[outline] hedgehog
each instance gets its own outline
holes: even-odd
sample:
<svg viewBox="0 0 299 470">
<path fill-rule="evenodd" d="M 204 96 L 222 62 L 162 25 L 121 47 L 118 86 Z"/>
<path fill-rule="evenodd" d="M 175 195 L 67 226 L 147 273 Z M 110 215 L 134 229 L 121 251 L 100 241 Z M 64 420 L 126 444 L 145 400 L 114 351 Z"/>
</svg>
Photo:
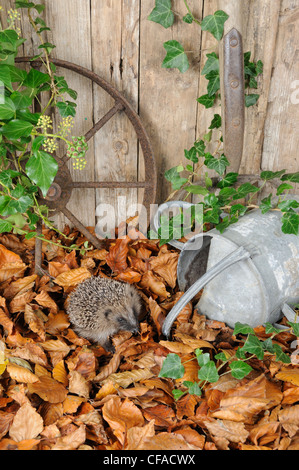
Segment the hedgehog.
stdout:
<svg viewBox="0 0 299 470">
<path fill-rule="evenodd" d="M 79 335 L 87 339 L 100 344 L 107 351 L 114 352 L 114 348 L 111 341 L 111 337 L 118 332 L 122 330 L 131 332 L 135 335 L 139 330 L 139 324 L 138 320 L 141 310 L 141 299 L 136 288 L 129 284 L 124 282 L 114 280 L 109 278 L 91 277 L 80 283 L 70 295 L 67 309 L 67 313 L 74 329 Z"/>
</svg>

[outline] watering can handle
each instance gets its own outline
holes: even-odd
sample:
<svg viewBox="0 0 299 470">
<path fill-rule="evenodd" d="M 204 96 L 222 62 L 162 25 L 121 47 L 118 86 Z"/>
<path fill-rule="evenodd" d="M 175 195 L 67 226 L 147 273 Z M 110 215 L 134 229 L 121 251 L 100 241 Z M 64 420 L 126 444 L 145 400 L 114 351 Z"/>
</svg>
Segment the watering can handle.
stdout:
<svg viewBox="0 0 299 470">
<path fill-rule="evenodd" d="M 164 203 L 159 206 L 157 211 L 154 216 L 153 221 L 154 231 L 157 233 L 160 227 L 160 218 L 163 213 L 164 212 L 172 207 L 178 207 L 182 209 L 190 209 L 190 207 L 194 206 L 194 204 L 184 201 L 169 201 L 165 203 Z M 172 240 L 167 243 L 174 247 L 180 250 L 182 250 L 185 244 L 176 240 Z"/>
<path fill-rule="evenodd" d="M 218 0 L 218 9 L 223 11 L 230 16 L 224 25 L 224 34 L 219 46 L 220 72 L 222 107 L 222 124 L 224 148 L 224 153 L 230 162 L 230 171 L 235 172 L 239 172 L 243 150 L 245 119 L 245 98 L 244 65 L 243 42 L 242 34 L 243 30 L 242 0 Z"/>
<path fill-rule="evenodd" d="M 188 289 L 178 301 L 172 309 L 168 314 L 164 322 L 162 329 L 162 332 L 168 339 L 170 331 L 172 325 L 182 309 L 186 306 L 188 302 L 192 300 L 195 295 L 209 282 L 220 273 L 224 270 L 236 263 L 242 260 L 248 259 L 251 255 L 244 247 L 240 247 L 228 255 L 215 265 L 211 268 Z"/>
</svg>

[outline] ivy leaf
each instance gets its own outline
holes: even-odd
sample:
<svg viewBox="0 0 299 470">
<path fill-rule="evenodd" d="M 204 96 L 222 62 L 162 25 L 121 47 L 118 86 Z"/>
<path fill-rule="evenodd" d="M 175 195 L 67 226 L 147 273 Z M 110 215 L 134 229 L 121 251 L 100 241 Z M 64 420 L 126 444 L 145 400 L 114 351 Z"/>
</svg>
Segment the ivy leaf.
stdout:
<svg viewBox="0 0 299 470">
<path fill-rule="evenodd" d="M 161 25 L 165 28 L 169 28 L 173 24 L 174 20 L 174 15 L 172 11 L 171 12 L 172 4 L 171 0 L 156 0 L 155 4 L 155 8 L 152 11 L 148 17 L 148 20 L 155 22 Z"/>
<path fill-rule="evenodd" d="M 0 233 L 10 232 L 11 231 L 13 227 L 11 223 L 6 221 L 7 220 L 4 220 L 0 219 Z"/>
<path fill-rule="evenodd" d="M 200 195 L 205 195 L 209 193 L 207 189 L 205 187 L 198 185 L 191 185 L 185 188 L 188 193 Z"/>
<path fill-rule="evenodd" d="M 197 101 L 204 106 L 205 106 L 206 109 L 213 107 L 216 97 L 216 95 L 212 96 L 210 96 L 207 94 L 205 95 L 200 96 L 202 97 L 197 98 Z"/>
<path fill-rule="evenodd" d="M 164 361 L 161 369 L 159 375 L 159 377 L 165 377 L 174 379 L 178 379 L 183 377 L 185 371 L 184 367 L 181 362 L 181 359 L 177 354 L 171 353 L 169 354 L 168 354 Z"/>
<path fill-rule="evenodd" d="M 247 195 L 251 193 L 254 193 L 259 191 L 259 188 L 255 186 L 250 183 L 245 183 L 239 187 L 237 191 L 238 191 L 236 196 L 233 197 L 234 200 L 241 199 L 245 197 Z"/>
<path fill-rule="evenodd" d="M 298 235 L 299 227 L 299 215 L 292 211 L 291 212 L 287 212 L 283 214 L 282 221 L 282 232 L 286 234 L 291 234 Z"/>
<path fill-rule="evenodd" d="M 220 10 L 219 10 L 214 13 L 214 15 L 209 15 L 204 18 L 201 23 L 201 29 L 205 31 L 209 31 L 218 41 L 220 41 L 223 35 L 225 21 L 228 19 L 229 15 L 227 15 L 224 11 Z"/>
<path fill-rule="evenodd" d="M 11 140 L 17 140 L 22 137 L 27 137 L 30 135 L 33 128 L 33 125 L 29 122 L 17 119 L 13 119 L 15 120 L 12 120 L 1 128 L 1 133 L 6 137 Z"/>
<path fill-rule="evenodd" d="M 238 178 L 238 173 L 230 172 L 225 175 L 217 185 L 218 188 L 223 188 L 227 187 L 232 186 L 237 182 Z"/>
<path fill-rule="evenodd" d="M 269 171 L 263 171 L 261 174 L 261 179 L 265 180 L 266 181 L 276 178 L 280 178 L 285 172 L 287 170 L 283 170 L 275 172 Z"/>
<path fill-rule="evenodd" d="M 193 20 L 193 16 L 189 13 L 188 13 L 183 17 L 183 21 L 187 23 L 188 24 L 192 24 Z"/>
<path fill-rule="evenodd" d="M 247 94 L 249 95 L 245 95 L 245 105 L 246 107 L 250 107 L 256 104 L 258 100 L 260 95 L 258 94 Z"/>
<path fill-rule="evenodd" d="M 43 151 L 37 150 L 29 159 L 26 165 L 26 172 L 28 176 L 41 190 L 44 197 L 45 197 L 50 187 L 53 182 L 58 170 L 58 165 L 54 157 Z"/>
<path fill-rule="evenodd" d="M 206 167 L 215 171 L 221 176 L 224 172 L 227 166 L 231 165 L 225 156 L 226 155 L 221 155 L 221 157 L 217 159 L 213 156 L 207 152 L 205 162 Z"/>
<path fill-rule="evenodd" d="M 244 335 L 249 334 L 255 334 L 254 329 L 250 326 L 247 324 L 243 324 L 239 322 L 236 322 L 233 333 L 233 335 L 244 334 Z"/>
<path fill-rule="evenodd" d="M 220 88 L 220 77 L 219 72 L 214 70 L 214 71 L 209 72 L 206 76 L 206 79 L 209 81 L 207 86 L 208 94 L 210 97 L 215 95 L 215 94 Z"/>
<path fill-rule="evenodd" d="M 241 204 L 236 204 L 232 206 L 230 210 L 230 215 L 233 216 L 235 215 L 240 216 L 244 216 L 247 211 L 247 207 Z"/>
<path fill-rule="evenodd" d="M 244 345 L 241 349 L 245 352 L 247 352 L 256 355 L 258 359 L 262 360 L 264 357 L 264 350 L 262 344 L 262 343 L 255 335 L 251 334 L 249 334 L 247 339 Z"/>
<path fill-rule="evenodd" d="M 216 53 L 214 52 L 207 54 L 207 56 L 208 60 L 207 60 L 203 69 L 201 73 L 201 75 L 205 75 L 212 71 L 216 71 L 219 73 L 220 68 L 219 65 L 219 59 Z"/>
<path fill-rule="evenodd" d="M 266 322 L 265 325 L 265 332 L 266 334 L 270 334 L 274 333 L 277 334 L 281 333 L 281 330 L 273 326 L 270 322 Z"/>
<path fill-rule="evenodd" d="M 288 321 L 288 323 L 292 328 L 293 332 L 295 336 L 299 337 L 299 323 L 295 323 Z"/>
<path fill-rule="evenodd" d="M 239 380 L 243 379 L 246 376 L 251 372 L 252 368 L 250 365 L 243 361 L 239 361 L 241 360 L 237 361 L 234 361 L 230 363 L 231 375 L 235 378 Z"/>
<path fill-rule="evenodd" d="M 201 140 L 194 143 L 194 145 L 195 149 L 199 156 L 204 156 L 205 154 L 206 145 L 205 144 L 203 140 Z"/>
<path fill-rule="evenodd" d="M 277 189 L 277 193 L 275 194 L 280 195 L 284 193 L 284 191 L 287 191 L 293 189 L 293 186 L 287 183 L 282 183 Z"/>
<path fill-rule="evenodd" d="M 10 98 L 6 97 L 3 104 L 0 104 L 0 119 L 7 120 L 9 120 L 13 118 L 15 114 L 16 110 L 15 106 L 13 102 Z"/>
<path fill-rule="evenodd" d="M 187 387 L 188 389 L 189 394 L 192 395 L 201 396 L 202 394 L 201 388 L 199 386 L 197 382 L 185 381 L 184 380 L 183 385 Z"/>
<path fill-rule="evenodd" d="M 165 58 L 162 64 L 162 67 L 167 68 L 178 68 L 182 74 L 187 71 L 189 67 L 189 61 L 187 56 L 182 45 L 178 41 L 174 40 L 171 40 L 164 43 L 164 47 L 167 53 Z"/>
<path fill-rule="evenodd" d="M 287 354 L 283 352 L 282 348 L 279 344 L 275 343 L 273 345 L 273 349 L 275 353 L 276 357 L 276 361 L 280 361 L 287 364 L 291 363 L 291 359 L 290 358 Z"/>
<path fill-rule="evenodd" d="M 299 207 L 299 205 L 298 201 L 289 199 L 289 200 L 282 201 L 282 202 L 278 204 L 278 208 L 283 212 L 287 212 L 291 209 L 294 208 L 294 209 Z"/>
<path fill-rule="evenodd" d="M 217 129 L 221 127 L 222 123 L 222 119 L 220 115 L 219 114 L 215 114 L 210 126 L 209 129 Z"/>
<path fill-rule="evenodd" d="M 270 195 L 262 200 L 259 206 L 262 213 L 263 214 L 267 213 L 268 211 L 272 209 L 272 194 L 270 194 Z"/>
<path fill-rule="evenodd" d="M 198 163 L 197 151 L 195 146 L 194 146 L 189 150 L 184 150 L 185 158 L 193 162 L 194 163 Z"/>
<path fill-rule="evenodd" d="M 70 102 L 71 101 L 67 101 L 65 102 L 57 102 L 56 106 L 58 107 L 60 115 L 65 118 L 66 117 L 70 116 L 74 117 L 76 114 L 76 103 Z"/>
<path fill-rule="evenodd" d="M 32 88 L 38 88 L 41 84 L 48 83 L 50 80 L 50 76 L 32 68 L 29 73 L 25 79 L 23 83 L 24 86 Z"/>
<path fill-rule="evenodd" d="M 202 366 L 198 373 L 198 378 L 201 380 L 211 383 L 217 382 L 219 378 L 219 375 L 215 364 L 213 361 L 209 361 L 208 363 Z"/>
<path fill-rule="evenodd" d="M 299 183 L 299 172 L 295 172 L 297 173 L 291 173 L 283 175 L 281 179 L 283 181 L 289 181 L 295 183 Z"/>
</svg>

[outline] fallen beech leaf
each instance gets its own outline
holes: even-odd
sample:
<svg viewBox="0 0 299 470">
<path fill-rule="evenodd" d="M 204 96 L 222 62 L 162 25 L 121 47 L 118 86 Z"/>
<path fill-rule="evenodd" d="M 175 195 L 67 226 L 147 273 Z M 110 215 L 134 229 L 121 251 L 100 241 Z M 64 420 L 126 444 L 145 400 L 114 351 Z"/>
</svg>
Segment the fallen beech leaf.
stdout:
<svg viewBox="0 0 299 470">
<path fill-rule="evenodd" d="M 150 265 L 152 270 L 165 280 L 168 285 L 172 288 L 175 288 L 177 279 L 177 268 L 179 253 L 166 253 L 150 259 Z"/>
<path fill-rule="evenodd" d="M 126 270 L 117 275 L 118 276 L 114 279 L 121 281 L 126 282 L 130 284 L 138 283 L 141 279 L 141 274 L 133 270 L 134 269 L 127 268 Z"/>
<path fill-rule="evenodd" d="M 165 451 L 172 450 L 176 451 L 185 450 L 200 450 L 201 448 L 188 443 L 182 435 L 171 433 L 163 432 L 144 440 L 139 447 L 138 450 L 156 450 Z"/>
<path fill-rule="evenodd" d="M 78 284 L 91 277 L 91 274 L 89 270 L 85 267 L 81 267 L 79 268 L 70 270 L 59 275 L 54 281 L 56 283 L 64 288 L 72 286 L 76 286 Z"/>
<path fill-rule="evenodd" d="M 112 374 L 118 369 L 121 360 L 121 356 L 120 352 L 115 353 L 110 361 L 107 365 L 103 367 L 99 373 L 94 379 L 95 382 L 101 382 L 111 375 Z"/>
<path fill-rule="evenodd" d="M 25 293 L 27 291 L 33 288 L 35 284 L 35 280 L 37 279 L 37 275 L 35 274 L 33 275 L 22 278 L 19 279 L 13 282 L 5 289 L 3 294 L 6 299 L 10 300 L 17 295 L 21 293 Z"/>
<path fill-rule="evenodd" d="M 69 393 L 73 393 L 85 398 L 89 398 L 90 387 L 88 382 L 86 380 L 79 372 L 75 371 L 71 371 L 69 374 Z"/>
<path fill-rule="evenodd" d="M 276 432 L 279 426 L 279 422 L 277 421 L 272 421 L 274 422 L 269 422 L 258 424 L 251 429 L 250 432 L 250 438 L 252 442 L 256 445 L 258 445 L 258 440 L 265 436 L 269 435 L 273 436 Z"/>
<path fill-rule="evenodd" d="M 39 378 L 28 369 L 15 364 L 9 363 L 6 368 L 7 372 L 8 372 L 12 379 L 16 380 L 17 382 L 21 382 L 25 383 L 32 384 L 40 380 L 39 379 Z"/>
<path fill-rule="evenodd" d="M 154 293 L 155 294 L 164 299 L 170 296 L 171 294 L 167 291 L 165 286 L 163 282 L 156 277 L 153 272 L 149 271 L 144 274 L 143 275 L 140 283 L 141 287 L 148 288 L 150 292 Z"/>
<path fill-rule="evenodd" d="M 195 406 L 197 405 L 198 401 L 198 397 L 194 396 L 196 395 L 187 394 L 185 395 L 179 400 L 178 401 L 176 405 L 177 407 L 177 418 L 181 420 L 184 416 L 189 417 L 190 417 L 194 416 L 195 412 Z"/>
<path fill-rule="evenodd" d="M 189 427 L 187 427 L 174 431 L 174 434 L 177 434 L 182 436 L 188 444 L 192 445 L 199 448 L 199 449 L 203 449 L 205 442 L 205 437 L 193 429 Z"/>
<path fill-rule="evenodd" d="M 56 278 L 61 274 L 70 270 L 71 268 L 65 263 L 64 263 L 52 261 L 48 263 L 48 269 L 50 276 Z"/>
<path fill-rule="evenodd" d="M 0 269 L 8 263 L 14 263 L 18 264 L 22 263 L 22 260 L 20 256 L 12 251 L 8 250 L 4 245 L 0 244 Z"/>
<path fill-rule="evenodd" d="M 60 403 L 64 401 L 67 395 L 67 391 L 65 387 L 60 383 L 53 379 L 47 376 L 40 376 L 38 382 L 32 383 L 28 386 L 30 393 L 34 393 L 38 395 L 45 401 L 52 403 Z"/>
<path fill-rule="evenodd" d="M 125 399 L 123 403 L 119 397 L 115 396 L 105 403 L 102 410 L 103 414 L 103 418 L 108 422 L 114 434 L 122 445 L 124 445 L 125 441 L 126 434 L 129 429 L 138 426 L 143 426 L 144 420 L 141 410 L 129 400 Z"/>
<path fill-rule="evenodd" d="M 7 314 L 1 307 L 0 309 L 0 325 L 2 325 L 8 335 L 11 335 L 14 327 L 14 324 L 12 320 L 10 319 L 9 314 Z"/>
<path fill-rule="evenodd" d="M 3 265 L 0 269 L 0 282 L 3 282 L 9 279 L 14 276 L 14 278 L 18 278 L 21 277 L 27 268 L 27 266 L 22 262 L 14 262 L 10 263 L 7 263 Z"/>
<path fill-rule="evenodd" d="M 63 311 L 59 311 L 57 314 L 51 313 L 50 313 L 48 317 L 48 321 L 46 322 L 45 327 L 46 331 L 50 334 L 55 335 L 66 329 L 70 326 L 70 323 L 68 315 Z"/>
<path fill-rule="evenodd" d="M 45 327 L 44 322 L 40 319 L 42 318 L 38 317 L 30 304 L 26 304 L 25 307 L 24 319 L 25 321 L 29 326 L 29 327 L 33 332 L 38 334 L 43 341 L 45 340 Z"/>
<path fill-rule="evenodd" d="M 289 382 L 295 385 L 299 386 L 299 369 L 283 369 L 275 375 L 275 378 L 286 382 Z"/>
<path fill-rule="evenodd" d="M 72 414 L 76 413 L 79 407 L 84 401 L 85 399 L 82 397 L 70 395 L 68 395 L 64 401 L 63 404 L 63 409 L 64 413 L 68 414 Z"/>
<path fill-rule="evenodd" d="M 13 356 L 25 359 L 36 364 L 47 367 L 48 363 L 47 357 L 46 355 L 42 348 L 37 344 L 29 342 L 28 342 L 21 346 L 22 347 L 18 347 L 13 351 L 11 351 L 10 355 Z"/>
<path fill-rule="evenodd" d="M 194 350 L 198 348 L 206 348 L 215 349 L 212 344 L 206 341 L 199 339 L 194 338 L 191 336 L 184 334 L 185 333 L 175 332 L 175 337 L 179 339 L 183 343 L 189 346 Z"/>
<path fill-rule="evenodd" d="M 226 420 L 206 420 L 205 424 L 210 433 L 214 436 L 218 438 L 224 438 L 231 442 L 238 443 L 240 442 L 244 444 L 249 434 L 249 433 L 246 429 L 244 423 L 242 423 Z"/>
<path fill-rule="evenodd" d="M 297 426 L 298 428 L 299 424 L 299 405 L 294 405 L 296 406 L 288 406 L 278 412 L 278 416 L 279 420 L 283 425 L 288 424 L 293 424 Z"/>
<path fill-rule="evenodd" d="M 56 303 L 45 290 L 42 290 L 35 298 L 35 300 L 38 304 L 42 306 L 42 307 L 49 308 L 50 312 L 53 313 L 57 313 L 58 309 L 58 307 Z"/>
<path fill-rule="evenodd" d="M 155 422 L 155 426 L 159 426 L 164 428 L 168 428 L 169 426 L 173 426 L 176 422 L 176 415 L 174 411 L 171 407 L 164 405 L 158 405 L 156 406 L 150 407 L 143 410 L 143 414 L 145 418 L 149 421 L 154 420 Z"/>
<path fill-rule="evenodd" d="M 67 356 L 68 352 L 69 354 L 70 348 L 64 341 L 60 340 L 56 340 L 52 339 L 54 340 L 49 340 L 42 343 L 41 344 L 42 348 L 47 351 L 54 352 L 60 352 Z"/>
<path fill-rule="evenodd" d="M 117 239 L 115 243 L 110 247 L 108 255 L 106 257 L 106 262 L 111 269 L 113 273 L 119 274 L 127 269 L 127 257 L 129 248 L 128 247 L 128 243 L 130 242 L 130 238 L 128 237 Z"/>
<path fill-rule="evenodd" d="M 40 410 L 40 413 L 43 419 L 45 427 L 46 426 L 48 426 L 57 422 L 57 420 L 63 416 L 63 407 L 62 403 L 54 403 L 44 402 Z"/>
<path fill-rule="evenodd" d="M 150 313 L 153 320 L 158 331 L 158 334 L 161 335 L 162 331 L 162 327 L 165 320 L 166 315 L 156 301 L 151 297 L 149 299 L 149 303 Z"/>
<path fill-rule="evenodd" d="M 3 411 L 0 411 L 0 440 L 6 435 L 10 427 L 15 416 L 15 415 L 16 414 Z"/>
<path fill-rule="evenodd" d="M 146 368 L 143 369 L 135 370 L 117 373 L 112 374 L 105 380 L 110 380 L 115 384 L 124 388 L 126 388 L 132 383 L 134 383 L 153 377 L 154 375 L 151 371 Z"/>
<path fill-rule="evenodd" d="M 32 291 L 28 291 L 28 292 L 18 294 L 18 295 L 13 298 L 9 305 L 9 309 L 11 313 L 23 312 L 25 309 L 26 305 L 32 301 L 36 294 Z"/>
<path fill-rule="evenodd" d="M 155 434 L 155 421 L 154 419 L 149 422 L 150 423 L 143 425 L 145 426 L 135 426 L 129 429 L 127 433 L 127 443 L 126 450 L 139 450 L 140 447 L 145 440 L 152 438 Z"/>
<path fill-rule="evenodd" d="M 28 402 L 20 407 L 15 416 L 12 424 L 9 430 L 9 434 L 11 438 L 17 442 L 30 439 L 35 439 L 42 431 L 44 426 L 42 417 L 36 411 Z"/>
<path fill-rule="evenodd" d="M 73 450 L 77 449 L 80 445 L 84 443 L 86 439 L 86 432 L 85 427 L 86 426 L 82 425 L 74 431 L 68 434 L 63 436 L 56 439 L 56 443 L 51 448 L 51 450 Z"/>
<path fill-rule="evenodd" d="M 177 342 L 167 341 L 160 341 L 160 343 L 163 347 L 167 348 L 170 352 L 180 354 L 186 354 L 191 353 L 195 350 L 194 349 L 186 344 L 181 343 Z"/>
<path fill-rule="evenodd" d="M 101 400 L 109 395 L 112 395 L 116 393 L 118 389 L 118 386 L 114 385 L 112 381 L 108 381 L 100 388 L 95 397 L 95 400 Z"/>
<path fill-rule="evenodd" d="M 66 387 L 68 385 L 68 381 L 67 372 L 65 368 L 64 362 L 63 360 L 59 362 L 58 362 L 53 369 L 52 374 L 54 379 L 61 383 Z"/>
</svg>

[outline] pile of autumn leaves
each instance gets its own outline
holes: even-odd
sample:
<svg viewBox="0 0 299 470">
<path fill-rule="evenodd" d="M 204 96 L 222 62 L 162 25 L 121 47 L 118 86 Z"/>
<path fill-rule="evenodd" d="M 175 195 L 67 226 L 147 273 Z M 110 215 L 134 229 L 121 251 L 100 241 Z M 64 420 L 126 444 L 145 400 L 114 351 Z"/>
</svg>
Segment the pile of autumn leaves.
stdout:
<svg viewBox="0 0 299 470">
<path fill-rule="evenodd" d="M 167 342 L 161 334 L 161 326 L 166 315 L 182 294 L 177 287 L 176 270 L 179 254 L 169 246 L 160 247 L 156 241 L 146 239 L 136 232 L 136 236 L 106 242 L 105 248 L 88 250 L 84 253 L 73 251 L 69 252 L 60 246 L 43 242 L 43 266 L 47 273 L 39 277 L 34 270 L 34 240 L 26 240 L 11 234 L 1 235 L 0 243 L 0 450 L 11 449 L 65 450 L 82 449 L 115 450 L 148 450 L 299 449 L 299 371 L 296 365 L 286 365 L 275 361 L 275 357 L 267 353 L 263 361 L 254 358 L 249 361 L 254 370 L 244 380 L 237 380 L 228 373 L 221 376 L 218 382 L 206 385 L 202 397 L 186 394 L 176 401 L 171 393 L 174 388 L 184 389 L 183 381 L 197 381 L 198 365 L 194 352 L 198 347 L 212 356 L 224 350 L 228 354 L 242 344 L 243 336 L 234 337 L 231 330 L 225 324 L 207 319 L 195 311 L 191 302 L 184 308 L 174 325 L 172 340 Z M 68 296 L 77 284 L 92 275 L 114 278 L 134 284 L 139 290 L 144 302 L 144 317 L 141 321 L 139 335 L 133 336 L 126 332 L 114 336 L 115 354 L 111 355 L 101 347 L 77 336 L 72 329 L 65 311 Z M 177 353 L 185 364 L 185 376 L 181 379 L 175 380 L 158 377 L 163 361 L 169 353 Z M 290 353 L 290 344 L 295 338 L 289 333 L 283 332 L 276 338 L 286 353 Z M 72 232 L 66 227 L 66 234 L 73 239 L 69 242 L 83 246 L 86 239 L 77 232 Z M 267 338 L 264 327 L 256 328 L 256 335 L 263 340 Z M 57 242 L 54 232 L 44 231 L 46 238 Z"/>
</svg>

